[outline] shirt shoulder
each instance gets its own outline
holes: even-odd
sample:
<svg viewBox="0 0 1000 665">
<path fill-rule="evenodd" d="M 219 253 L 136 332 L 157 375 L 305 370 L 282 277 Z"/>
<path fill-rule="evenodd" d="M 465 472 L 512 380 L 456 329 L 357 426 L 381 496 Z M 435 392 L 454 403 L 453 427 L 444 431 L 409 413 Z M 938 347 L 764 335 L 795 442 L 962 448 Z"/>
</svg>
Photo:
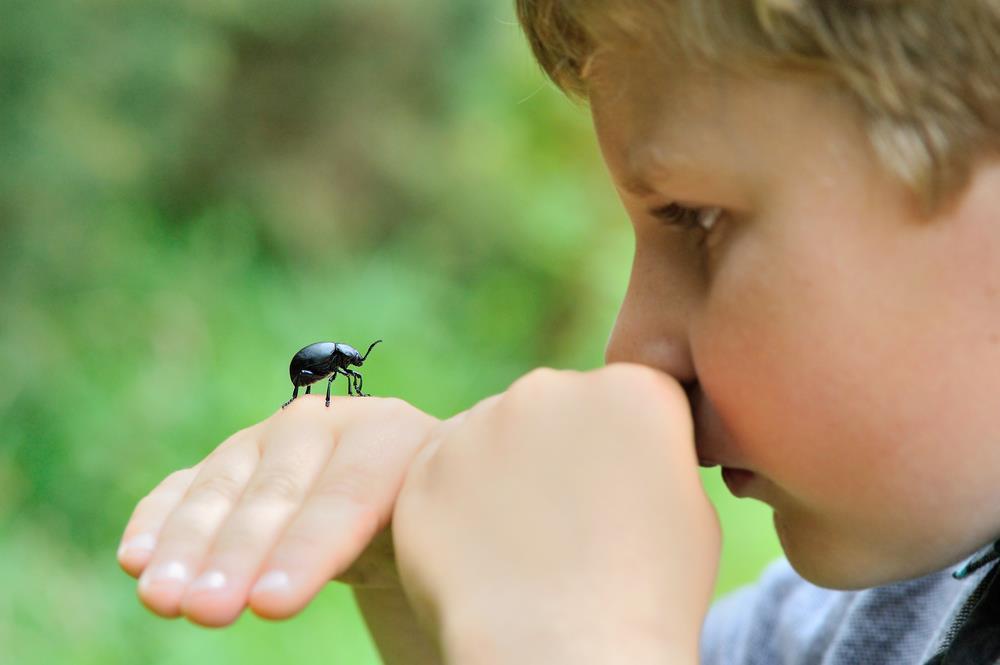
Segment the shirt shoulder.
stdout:
<svg viewBox="0 0 1000 665">
<path fill-rule="evenodd" d="M 785 559 L 781 558 L 768 565 L 756 583 L 738 589 L 715 602 L 706 616 L 701 637 L 701 665 L 834 665 L 864 663 L 906 664 L 922 663 L 935 652 L 959 606 L 979 581 L 979 574 L 963 581 L 952 579 L 950 568 L 919 578 L 863 590 L 843 591 L 818 587 L 799 576 Z"/>
</svg>

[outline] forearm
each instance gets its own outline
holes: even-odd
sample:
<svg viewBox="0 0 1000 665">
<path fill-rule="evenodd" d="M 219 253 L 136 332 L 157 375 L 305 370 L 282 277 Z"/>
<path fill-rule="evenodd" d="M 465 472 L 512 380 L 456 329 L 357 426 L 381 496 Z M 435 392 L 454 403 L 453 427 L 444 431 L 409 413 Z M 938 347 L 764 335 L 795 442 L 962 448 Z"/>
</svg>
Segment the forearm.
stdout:
<svg viewBox="0 0 1000 665">
<path fill-rule="evenodd" d="M 444 661 L 436 644 L 418 622 L 402 590 L 353 588 L 353 592 L 356 602 L 379 652 L 384 665 L 442 665 Z"/>
<path fill-rule="evenodd" d="M 541 621 L 522 626 L 517 618 L 507 622 L 471 621 L 466 617 L 443 628 L 441 642 L 444 662 L 450 665 L 547 665 L 553 663 L 571 663 L 578 665 L 697 665 L 699 661 L 697 646 L 679 646 L 664 635 L 644 635 L 634 630 L 608 625 L 587 628 L 573 621 Z"/>
<path fill-rule="evenodd" d="M 697 658 L 659 645 L 633 643 L 624 638 L 597 648 L 586 639 L 583 643 L 543 644 L 526 643 L 499 648 L 494 644 L 464 644 L 446 649 L 448 653 L 444 661 L 449 665 L 547 665 L 554 663 L 570 663 L 578 665 L 697 665 Z"/>
</svg>

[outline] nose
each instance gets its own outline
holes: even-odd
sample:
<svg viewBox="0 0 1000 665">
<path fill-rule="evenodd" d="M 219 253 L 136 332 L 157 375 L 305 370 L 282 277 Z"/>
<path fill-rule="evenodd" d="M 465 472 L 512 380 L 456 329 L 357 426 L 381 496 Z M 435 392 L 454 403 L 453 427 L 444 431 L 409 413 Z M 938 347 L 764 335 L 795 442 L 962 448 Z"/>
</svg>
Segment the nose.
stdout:
<svg viewBox="0 0 1000 665">
<path fill-rule="evenodd" d="M 605 349 L 605 363 L 629 362 L 647 365 L 669 374 L 691 391 L 690 387 L 695 384 L 697 377 L 691 349 L 691 321 L 698 287 L 676 264 L 672 266 L 658 257 L 659 261 L 647 260 L 639 250 L 636 254 L 627 290 Z"/>
</svg>

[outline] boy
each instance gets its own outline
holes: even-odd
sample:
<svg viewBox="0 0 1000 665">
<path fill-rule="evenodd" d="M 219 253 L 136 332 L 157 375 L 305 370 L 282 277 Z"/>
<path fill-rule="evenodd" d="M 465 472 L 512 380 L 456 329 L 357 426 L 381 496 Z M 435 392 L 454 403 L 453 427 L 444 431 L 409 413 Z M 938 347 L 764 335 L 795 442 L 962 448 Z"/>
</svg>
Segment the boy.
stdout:
<svg viewBox="0 0 1000 665">
<path fill-rule="evenodd" d="M 140 582 L 140 597 L 156 612 L 216 626 L 230 623 L 246 604 L 263 617 L 294 615 L 331 576 L 351 583 L 386 662 L 955 663 L 1000 662 L 1000 589 L 992 588 L 1000 517 L 996 472 L 1000 464 L 1000 6 L 995 1 L 650 0 L 519 0 L 519 15 L 539 62 L 561 88 L 588 100 L 604 159 L 636 232 L 636 252 L 630 284 L 607 349 L 608 367 L 590 373 L 535 371 L 506 391 L 447 421 L 438 422 L 396 400 L 338 400 L 328 412 L 308 399 L 230 438 L 199 466 L 173 474 L 136 508 L 124 539 L 145 538 L 147 549 L 122 549 L 118 559 Z M 719 548 L 718 524 L 697 481 L 696 464 L 719 465 L 731 492 L 769 503 L 786 559 L 771 566 L 757 584 L 718 602 L 706 616 Z M 385 534 L 391 519 L 399 580 Z M 954 580 L 950 569 L 969 556 L 971 564 Z"/>
</svg>

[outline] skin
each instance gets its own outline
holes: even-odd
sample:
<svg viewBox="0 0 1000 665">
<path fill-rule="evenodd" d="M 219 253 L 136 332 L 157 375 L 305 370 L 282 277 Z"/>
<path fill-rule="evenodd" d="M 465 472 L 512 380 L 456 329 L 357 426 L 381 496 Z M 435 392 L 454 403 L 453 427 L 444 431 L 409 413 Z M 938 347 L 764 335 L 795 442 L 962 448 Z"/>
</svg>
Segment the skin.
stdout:
<svg viewBox="0 0 1000 665">
<path fill-rule="evenodd" d="M 536 370 L 470 410 L 441 423 L 397 399 L 343 398 L 327 410 L 320 396 L 305 396 L 261 423 L 234 434 L 198 466 L 172 474 L 138 506 L 126 530 L 126 541 L 143 533 L 157 533 L 156 551 L 122 550 L 119 561 L 135 575 L 140 569 L 139 596 L 152 611 L 167 617 L 182 615 L 206 627 L 230 625 L 247 605 L 265 619 L 295 615 L 332 577 L 376 591 L 357 596 L 387 662 L 604 662 L 617 655 L 631 662 L 696 662 L 700 627 L 713 590 L 721 539 L 717 517 L 699 482 L 690 407 L 682 386 L 663 373 L 639 365 L 618 363 L 590 372 Z M 292 578 L 284 590 L 251 588 L 275 568 Z M 155 573 L 175 561 L 189 574 L 157 579 Z M 392 512 L 395 552 L 378 535 Z M 225 576 L 222 584 L 199 588 L 194 573 Z"/>
<path fill-rule="evenodd" d="M 591 107 L 600 148 L 636 233 L 636 251 L 631 281 L 608 345 L 607 363 L 635 363 L 660 370 L 688 387 L 689 405 L 677 392 L 648 404 L 680 403 L 692 412 L 698 455 L 757 474 L 743 492 L 773 507 L 777 532 L 788 559 L 802 576 L 822 586 L 850 590 L 915 577 L 955 563 L 1000 534 L 1000 495 L 993 474 L 1000 460 L 1000 247 L 1000 165 L 981 160 L 966 190 L 932 218 L 921 213 L 913 196 L 881 170 L 848 103 L 818 83 L 777 77 L 750 80 L 690 70 L 621 51 L 602 55 L 596 64 Z M 394 571 L 391 552 L 378 551 L 376 534 L 387 524 L 408 469 L 427 440 L 439 441 L 436 450 L 462 450 L 463 435 L 488 452 L 505 439 L 457 433 L 434 437 L 439 422 L 402 404 L 365 398 L 326 411 L 316 395 L 229 439 L 199 466 L 172 474 L 137 507 L 123 540 L 146 533 L 156 536 L 155 547 L 124 549 L 118 559 L 131 575 L 180 558 L 193 573 L 221 567 L 235 586 L 197 591 L 167 579 L 139 585 L 140 598 L 156 613 L 216 626 L 232 623 L 246 605 L 267 619 L 293 616 L 326 582 L 350 568 Z M 419 506 L 446 521 L 464 510 L 481 514 L 457 540 L 434 539 L 441 551 L 408 559 L 408 597 L 420 600 L 425 624 L 451 607 L 480 612 L 481 626 L 462 626 L 461 633 L 487 632 L 505 620 L 476 604 L 476 570 L 487 569 L 504 544 L 528 541 L 542 553 L 573 544 L 542 522 L 519 542 L 515 524 L 472 532 L 474 524 L 497 524 L 489 501 L 462 502 L 462 472 L 432 486 L 451 488 L 435 500 L 413 480 L 408 524 L 421 525 Z M 578 414 L 626 413 L 637 405 L 613 401 L 638 379 L 617 377 L 617 385 L 600 372 L 550 375 L 517 384 L 522 411 L 508 406 L 500 422 L 511 424 L 515 442 L 562 440 L 524 415 L 540 404 L 574 413 L 558 422 L 569 428 Z M 709 538 L 693 550 L 646 550 L 688 559 L 664 567 L 668 574 L 701 563 L 700 580 L 664 610 L 686 609 L 692 623 L 673 643 L 695 645 L 700 601 L 710 593 L 716 544 Z M 694 235 L 664 228 L 648 211 L 673 201 L 726 209 L 702 248 Z M 287 591 L 250 592 L 252 583 L 273 566 L 296 572 Z M 385 588 L 399 621 L 387 623 L 396 634 L 416 625 L 391 574 Z M 531 486 L 522 481 L 502 496 L 545 491 L 544 480 L 565 471 L 550 457 Z M 621 434 L 646 456 L 656 449 L 637 432 Z M 525 445 L 518 456 L 524 472 L 543 460 Z M 526 599 L 505 613 L 534 626 Z M 663 505 L 684 505 L 700 496 L 691 488 L 686 495 L 662 496 Z M 418 553 L 422 530 L 413 525 L 402 541 Z M 484 476 L 494 468 L 472 454 L 463 461 Z M 655 606 L 653 596 L 632 596 L 622 607 Z M 640 175 L 650 185 L 643 194 L 627 191 Z M 422 470 L 448 468 L 429 452 Z M 670 468 L 691 471 L 694 455 Z M 511 590 L 532 599 L 534 589 L 513 585 Z M 463 567 L 462 547 L 479 548 Z M 587 533 L 600 543 L 600 530 L 590 522 Z M 451 567 L 434 568 L 436 557 L 454 562 Z M 361 469 L 371 482 L 351 483 Z M 549 563 L 581 563 L 571 555 Z M 448 644 L 460 652 L 476 645 Z"/>
<path fill-rule="evenodd" d="M 772 506 L 776 531 L 791 565 L 804 577 L 821 586 L 851 590 L 919 576 L 954 563 L 1000 535 L 1000 493 L 995 471 L 1000 461 L 1000 163 L 980 160 L 967 189 L 932 217 L 922 214 L 913 195 L 881 169 L 848 102 L 820 82 L 776 76 L 747 78 L 659 62 L 618 49 L 595 59 L 591 110 L 602 155 L 635 229 L 636 249 L 630 283 L 607 348 L 607 362 L 630 361 L 658 368 L 691 386 L 700 453 L 727 466 L 752 470 L 757 475 L 743 492 Z M 673 201 L 725 209 L 701 248 L 691 235 L 667 228 L 648 211 Z M 644 192 L 631 192 L 639 179 L 650 185 Z"/>
<path fill-rule="evenodd" d="M 233 434 L 198 465 L 172 473 L 138 503 L 126 527 L 117 559 L 126 573 L 139 578 L 138 597 L 153 612 L 168 619 L 182 615 L 201 626 L 220 627 L 233 623 L 247 606 L 264 619 L 282 619 L 298 613 L 333 578 L 353 586 L 361 601 L 377 607 L 395 605 L 399 587 L 388 526 L 396 498 L 413 458 L 438 420 L 398 399 L 334 397 L 330 408 L 325 408 L 323 395 L 305 395 L 261 422 Z M 263 589 L 255 587 L 269 571 L 283 571 L 287 577 L 287 584 Z M 198 579 L 215 583 L 199 586 Z"/>
<path fill-rule="evenodd" d="M 683 388 L 668 376 L 637 364 L 615 363 L 599 370 L 580 372 L 539 369 L 518 380 L 504 393 L 488 399 L 436 431 L 414 461 L 397 501 L 393 522 L 397 558 L 402 585 L 431 633 L 440 637 L 447 663 L 697 663 L 700 629 L 711 598 L 721 542 L 718 520 L 699 480 L 689 404 Z"/>
</svg>

